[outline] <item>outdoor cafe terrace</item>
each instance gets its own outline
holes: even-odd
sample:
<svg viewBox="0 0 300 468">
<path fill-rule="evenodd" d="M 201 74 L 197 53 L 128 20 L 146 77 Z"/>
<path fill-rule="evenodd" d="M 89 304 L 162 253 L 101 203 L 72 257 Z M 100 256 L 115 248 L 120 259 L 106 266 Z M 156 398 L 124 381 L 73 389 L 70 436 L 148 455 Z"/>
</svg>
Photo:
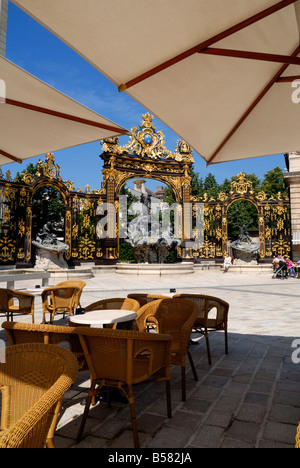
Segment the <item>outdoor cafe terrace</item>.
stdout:
<svg viewBox="0 0 300 468">
<path fill-rule="evenodd" d="M 171 365 L 171 396 L 172 418 L 167 417 L 165 382 L 144 382 L 133 387 L 140 448 L 180 449 L 191 450 L 197 448 L 293 448 L 300 415 L 300 368 L 298 347 L 300 334 L 298 316 L 299 280 L 292 278 L 288 280 L 273 279 L 271 269 L 260 274 L 235 274 L 230 271 L 225 275 L 219 270 L 198 271 L 192 275 L 155 277 L 120 275 L 105 273 L 87 280 L 81 296 L 81 307 L 86 307 L 96 301 L 106 298 L 126 297 L 131 293 L 170 294 L 170 289 L 176 289 L 176 293 L 203 294 L 217 297 L 229 303 L 228 328 L 228 355 L 224 349 L 224 332 L 214 332 L 209 335 L 212 362 L 209 366 L 204 336 L 193 333 L 190 348 L 198 377 L 195 381 L 188 358 L 186 362 L 186 401 L 182 401 L 180 366 Z M 81 441 L 76 440 L 90 383 L 88 371 L 79 371 L 74 383 L 65 394 L 54 437 L 54 445 L 58 448 L 82 448 L 133 449 L 134 445 L 129 406 L 117 391 L 113 395 L 110 409 L 103 399 L 90 409 Z M 41 280 L 18 281 L 18 289 L 35 294 L 34 320 L 39 325 L 43 319 L 41 297 Z M 55 315 L 53 323 L 59 325 L 67 324 L 69 319 L 60 315 Z M 6 334 L 2 329 L 0 337 L 2 347 L 8 344 Z M 23 316 L 13 320 L 31 323 L 31 316 Z M 2 323 L 7 319 L 1 317 Z"/>
</svg>

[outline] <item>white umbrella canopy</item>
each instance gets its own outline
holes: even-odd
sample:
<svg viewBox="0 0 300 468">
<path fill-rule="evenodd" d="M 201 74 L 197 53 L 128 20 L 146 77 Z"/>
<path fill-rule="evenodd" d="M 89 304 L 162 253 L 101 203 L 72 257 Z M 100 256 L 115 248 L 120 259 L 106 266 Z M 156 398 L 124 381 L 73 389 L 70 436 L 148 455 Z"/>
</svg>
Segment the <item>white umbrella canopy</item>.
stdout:
<svg viewBox="0 0 300 468">
<path fill-rule="evenodd" d="M 38 79 L 4 58 L 0 57 L 0 123 L 0 166 L 14 162 L 21 162 L 26 159 L 46 153 L 103 139 L 112 136 L 127 133 L 125 129 L 117 125 L 66 96 Z"/>
<path fill-rule="evenodd" d="M 146 108 L 194 148 L 197 153 L 209 164 L 294 151 L 300 148 L 300 134 L 298 125 L 300 114 L 300 106 L 293 97 L 297 91 L 292 85 L 293 81 L 300 76 L 299 36 L 300 0 L 150 0 L 67 0 L 13 0 L 13 2 L 42 24 L 81 55 L 119 87 Z"/>
</svg>

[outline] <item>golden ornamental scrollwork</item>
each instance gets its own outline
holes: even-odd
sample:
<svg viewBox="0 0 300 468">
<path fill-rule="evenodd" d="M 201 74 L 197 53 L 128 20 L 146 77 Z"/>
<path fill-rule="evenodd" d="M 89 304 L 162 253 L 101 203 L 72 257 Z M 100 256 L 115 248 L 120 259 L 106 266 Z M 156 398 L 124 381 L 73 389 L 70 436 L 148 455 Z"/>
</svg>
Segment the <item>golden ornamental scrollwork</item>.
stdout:
<svg viewBox="0 0 300 468">
<path fill-rule="evenodd" d="M 106 168 L 102 170 L 103 177 L 105 182 L 109 181 L 114 182 L 117 184 L 123 179 L 124 179 L 128 176 L 127 175 L 115 169 L 115 163 L 116 159 L 114 155 L 110 160 L 110 168 Z"/>
<path fill-rule="evenodd" d="M 95 245 L 92 239 L 89 238 L 88 234 L 85 234 L 84 238 L 81 239 L 79 243 L 79 255 L 78 253 L 79 258 L 85 259 L 85 260 L 94 258 L 93 257 L 93 253 L 95 252 Z"/>
<path fill-rule="evenodd" d="M 25 235 L 26 230 L 25 221 L 23 220 L 21 220 L 18 225 L 18 234 L 21 238 L 22 237 Z"/>
<path fill-rule="evenodd" d="M 64 182 L 65 185 L 69 191 L 73 191 L 74 189 L 74 182 L 68 180 Z"/>
<path fill-rule="evenodd" d="M 22 181 L 27 184 L 31 184 L 35 179 L 33 175 L 29 173 L 23 173 L 22 177 Z"/>
<path fill-rule="evenodd" d="M 179 140 L 177 143 L 176 150 L 175 148 L 175 153 L 170 153 L 167 157 L 167 159 L 174 159 L 179 162 L 189 162 L 193 163 L 194 161 L 193 154 L 193 150 L 191 146 L 183 140 Z"/>
<path fill-rule="evenodd" d="M 162 131 L 156 131 L 156 129 L 152 122 L 154 117 L 148 113 L 143 115 L 143 120 L 138 129 L 134 126 L 131 130 L 130 142 L 125 147 L 128 152 L 134 153 L 142 157 L 146 156 L 150 158 L 155 159 L 168 156 L 170 152 L 166 149 L 165 145 L 164 136 Z"/>
<path fill-rule="evenodd" d="M 190 187 L 191 180 L 192 180 L 191 176 L 189 174 L 189 168 L 186 164 L 184 167 L 184 175 L 181 179 L 181 183 L 182 187 L 186 187 L 186 188 Z"/>
<path fill-rule="evenodd" d="M 220 192 L 218 195 L 218 199 L 223 202 L 228 198 L 228 194 L 227 194 L 224 192 Z"/>
<path fill-rule="evenodd" d="M 40 161 L 40 159 L 37 163 L 37 169 L 38 169 L 36 174 L 38 178 L 43 177 L 43 176 L 52 179 L 57 178 L 55 179 L 61 180 L 60 172 L 61 170 L 61 166 L 55 163 L 54 160 L 54 154 L 52 153 L 47 153 L 45 156 L 45 161 Z"/>
<path fill-rule="evenodd" d="M 146 172 L 147 173 L 151 173 L 155 170 L 158 170 L 158 167 L 155 165 L 151 163 L 142 163 L 141 165 L 140 163 L 140 168 Z"/>
<path fill-rule="evenodd" d="M 14 240 L 12 240 L 6 232 L 0 240 L 0 257 L 2 262 L 6 263 L 14 260 L 14 256 L 16 251 L 16 246 Z"/>
<path fill-rule="evenodd" d="M 61 183 L 66 187 L 69 192 L 75 191 L 74 184 L 71 180 L 63 181 L 61 175 L 60 176 L 61 171 L 61 167 L 59 164 L 55 163 L 54 159 L 55 155 L 52 153 L 46 153 L 44 161 L 40 160 L 37 163 L 37 169 L 35 173 L 27 172 L 26 170 L 21 173 L 21 181 L 27 185 L 31 185 L 39 179 L 46 178 L 51 181 L 56 180 Z M 82 191 L 80 188 L 78 191 Z"/>
<path fill-rule="evenodd" d="M 241 172 L 242 173 L 238 174 L 237 179 L 236 181 L 231 182 L 231 189 L 230 194 L 236 193 L 239 194 L 243 194 L 248 193 L 253 194 L 253 190 L 252 185 L 253 185 L 252 181 L 248 180 L 245 173 Z"/>
<path fill-rule="evenodd" d="M 119 145 L 119 141 L 118 137 L 111 137 L 107 138 L 101 142 L 102 144 L 103 151 L 109 153 L 119 153 L 123 152 L 122 148 Z"/>
<path fill-rule="evenodd" d="M 257 199 L 261 202 L 265 201 L 267 198 L 267 196 L 265 192 L 261 191 L 262 192 L 259 192 L 256 196 Z"/>
<path fill-rule="evenodd" d="M 130 153 L 142 158 L 158 160 L 165 159 L 172 159 L 179 162 L 185 161 L 191 163 L 194 161 L 191 147 L 183 140 L 178 141 L 174 154 L 165 147 L 164 135 L 161 130 L 156 130 L 156 128 L 153 124 L 154 117 L 149 113 L 141 115 L 143 119 L 138 128 L 134 126 L 129 133 L 130 139 L 129 143 L 124 146 L 119 146 L 119 141 L 117 137 L 107 138 L 102 141 L 103 151 L 107 153 L 117 154 L 128 154 Z"/>
</svg>

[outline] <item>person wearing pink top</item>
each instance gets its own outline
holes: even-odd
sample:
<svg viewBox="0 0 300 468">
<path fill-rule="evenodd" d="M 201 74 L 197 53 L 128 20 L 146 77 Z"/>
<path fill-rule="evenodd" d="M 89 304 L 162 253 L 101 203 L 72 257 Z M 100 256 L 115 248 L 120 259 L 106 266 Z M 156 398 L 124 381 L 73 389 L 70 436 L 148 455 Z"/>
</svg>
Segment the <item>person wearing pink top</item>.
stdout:
<svg viewBox="0 0 300 468">
<path fill-rule="evenodd" d="M 295 278 L 297 276 L 296 273 L 294 265 L 292 261 L 287 257 L 285 260 L 286 262 L 289 273 L 289 277 L 293 276 L 292 275 L 292 273 Z"/>
</svg>

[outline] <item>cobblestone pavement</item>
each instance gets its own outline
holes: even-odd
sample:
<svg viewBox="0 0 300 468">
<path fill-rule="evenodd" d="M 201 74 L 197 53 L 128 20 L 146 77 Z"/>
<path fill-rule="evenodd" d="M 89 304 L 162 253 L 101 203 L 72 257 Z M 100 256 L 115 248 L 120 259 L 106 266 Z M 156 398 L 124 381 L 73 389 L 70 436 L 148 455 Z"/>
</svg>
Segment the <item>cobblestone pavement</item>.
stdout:
<svg viewBox="0 0 300 468">
<path fill-rule="evenodd" d="M 165 387 L 163 383 L 144 383 L 135 387 L 135 400 L 140 441 L 141 447 L 156 448 L 293 448 L 297 426 L 300 418 L 300 366 L 296 338 L 300 339 L 299 311 L 300 295 L 300 280 L 292 278 L 287 280 L 273 279 L 271 272 L 255 275 L 202 271 L 191 275 L 158 277 L 103 274 L 87 280 L 81 301 L 83 306 L 105 297 L 124 297 L 131 292 L 169 293 L 170 288 L 176 288 L 176 292 L 202 293 L 217 296 L 229 302 L 229 355 L 224 355 L 224 334 L 220 332 L 211 334 L 212 365 L 208 365 L 204 339 L 196 335 L 191 336 L 195 343 L 191 348 L 198 375 L 196 383 L 187 361 L 187 402 L 181 402 L 181 387 L 180 368 L 173 366 L 171 372 L 172 418 L 168 419 L 166 413 Z M 84 407 L 83 402 L 89 386 L 89 373 L 80 372 L 74 384 L 65 395 L 54 441 L 57 448 L 133 448 L 133 442 L 128 405 L 114 398 L 111 409 L 103 401 L 91 408 L 82 441 L 77 444 L 76 437 Z M 41 323 L 42 315 L 39 291 L 35 289 L 35 322 Z M 18 289 L 27 288 L 30 292 L 35 286 L 35 282 L 17 283 Z M 3 346 L 5 342 L 5 335 L 2 329 L 0 336 Z M 54 323 L 64 323 L 58 315 Z M 22 317 L 23 322 L 31 319 Z"/>
</svg>

